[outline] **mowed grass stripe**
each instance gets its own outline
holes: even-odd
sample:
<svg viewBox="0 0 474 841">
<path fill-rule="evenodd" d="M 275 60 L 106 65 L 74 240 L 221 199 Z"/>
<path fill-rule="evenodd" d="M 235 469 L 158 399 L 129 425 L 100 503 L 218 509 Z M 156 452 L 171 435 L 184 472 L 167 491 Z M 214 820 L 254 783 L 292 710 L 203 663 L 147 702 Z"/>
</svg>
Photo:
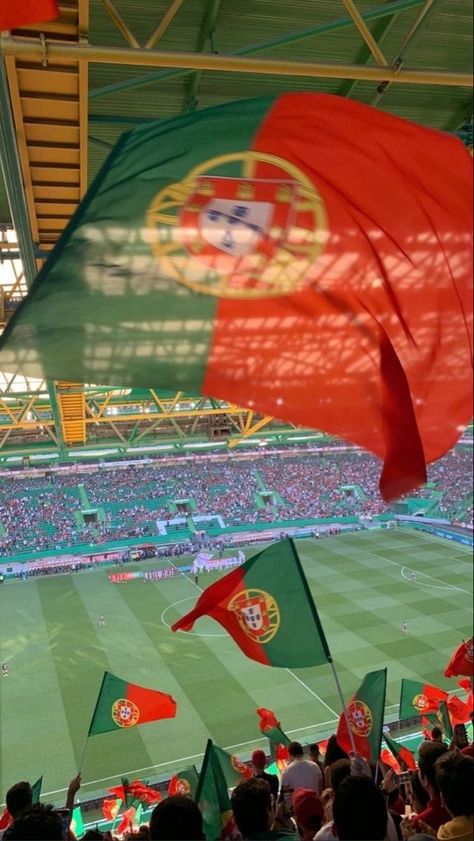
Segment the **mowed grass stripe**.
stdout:
<svg viewBox="0 0 474 841">
<path fill-rule="evenodd" d="M 13 783 L 25 778 L 33 782 L 44 773 L 44 785 L 62 786 L 68 783 L 74 771 L 74 756 L 67 725 L 66 715 L 62 701 L 36 581 L 32 580 L 2 587 L 0 602 L 0 633 L 1 659 L 8 662 L 10 673 L 0 684 L 0 738 L 2 750 L 0 765 L 0 799 Z"/>
<path fill-rule="evenodd" d="M 134 683 L 172 695 L 178 704 L 178 713 L 176 718 L 151 723 L 134 729 L 140 740 L 129 741 L 130 731 L 118 731 L 105 735 L 99 735 L 91 739 L 91 747 L 86 764 L 86 778 L 90 779 L 156 764 L 200 751 L 207 737 L 205 727 L 169 667 L 168 661 L 171 653 L 167 631 L 156 618 L 152 623 L 161 631 L 153 643 L 146 629 L 146 620 L 141 611 L 142 600 L 149 586 L 140 580 L 121 585 L 110 584 L 105 573 L 100 578 L 101 586 L 97 587 L 97 576 L 81 576 L 76 578 L 76 585 L 92 623 L 102 613 L 106 619 L 106 627 L 99 630 L 98 635 L 112 673 Z M 102 753 L 107 770 L 103 775 L 98 761 Z M 137 612 L 132 610 L 128 601 L 123 598 L 125 589 Z M 190 740 L 196 743 L 190 746 Z"/>
<path fill-rule="evenodd" d="M 91 621 L 75 583 L 76 578 L 72 576 L 60 576 L 38 581 L 38 590 L 42 605 L 49 641 L 74 752 L 77 769 L 81 758 L 86 737 L 104 670 L 111 670 L 98 633 L 97 625 Z M 100 777 L 109 773 L 110 753 L 107 744 L 107 735 L 89 738 L 86 769 L 93 766 L 95 774 Z M 143 744 L 137 730 L 133 729 L 129 732 L 121 734 L 125 742 L 121 745 L 124 750 L 143 756 Z"/>
<path fill-rule="evenodd" d="M 248 713 L 255 705 L 240 683 L 222 663 L 212 650 L 212 637 L 208 645 L 206 638 L 182 634 L 180 640 L 160 623 L 161 612 L 180 597 L 185 598 L 182 578 L 177 582 L 166 582 L 145 585 L 138 598 L 133 588 L 125 586 L 120 588 L 120 595 L 142 624 L 153 644 L 158 647 L 163 644 L 163 630 L 167 631 L 165 644 L 168 650 L 168 667 L 202 720 L 207 734 L 220 745 L 239 740 L 239 734 L 248 734 Z M 178 590 L 174 586 L 171 591 L 167 585 L 175 583 L 182 585 Z M 189 749 L 183 755 L 187 755 L 197 752 Z M 199 744 L 198 751 L 203 751 L 205 745 Z M 164 594 L 167 589 L 170 594 L 170 601 Z"/>
</svg>

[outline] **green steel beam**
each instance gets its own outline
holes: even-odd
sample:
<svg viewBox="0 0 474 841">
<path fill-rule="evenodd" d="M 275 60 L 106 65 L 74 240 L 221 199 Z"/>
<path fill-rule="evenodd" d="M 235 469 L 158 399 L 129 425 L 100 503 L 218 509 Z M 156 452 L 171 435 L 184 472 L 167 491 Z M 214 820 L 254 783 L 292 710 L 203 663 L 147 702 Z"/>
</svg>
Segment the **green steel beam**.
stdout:
<svg viewBox="0 0 474 841">
<path fill-rule="evenodd" d="M 55 432 L 57 437 L 58 445 L 57 450 L 62 461 L 67 455 L 67 448 L 64 441 L 61 419 L 56 390 L 55 383 L 51 381 L 47 381 L 49 395 L 51 403 L 51 411 L 55 426 Z"/>
<path fill-rule="evenodd" d="M 13 223 L 22 260 L 24 276 L 27 287 L 30 287 L 37 272 L 33 244 L 33 240 L 23 185 L 23 181 L 16 141 L 16 134 L 4 61 L 0 56 L 0 161 Z"/>
<path fill-rule="evenodd" d="M 386 17 L 381 19 L 376 22 L 371 31 L 374 38 L 377 44 L 381 45 L 395 23 L 398 13 L 392 13 L 391 17 Z M 371 51 L 367 45 L 363 44 L 357 55 L 355 62 L 357 64 L 367 64 L 372 57 Z M 358 80 L 347 80 L 342 85 L 338 92 L 339 96 L 349 97 L 358 83 Z M 390 4 L 393 5 L 393 0 L 390 0 Z"/>
<path fill-rule="evenodd" d="M 221 0 L 208 0 L 201 24 L 196 46 L 195 52 L 203 52 L 205 48 L 210 35 L 214 32 L 216 21 L 221 5 Z M 201 72 L 191 73 L 186 82 L 185 91 L 185 110 L 189 108 L 193 108 L 197 106 L 196 97 L 201 77 Z"/>
<path fill-rule="evenodd" d="M 327 34 L 355 23 L 349 15 L 335 20 L 257 44 L 251 45 L 229 54 L 238 57 L 246 56 L 298 42 L 308 38 Z M 89 90 L 89 98 L 93 99 L 121 91 L 139 88 L 155 82 L 188 74 L 193 71 L 180 68 L 166 70 L 154 71 L 143 76 Z M 360 14 L 364 21 L 377 20 L 403 11 L 421 6 L 425 0 L 395 0 L 390 5 L 385 4 Z"/>
<path fill-rule="evenodd" d="M 391 62 L 391 66 L 398 69 L 402 67 L 408 54 L 416 45 L 423 34 L 430 20 L 439 7 L 441 0 L 424 0 L 423 8 L 420 11 L 415 21 L 402 43 L 399 49 Z M 373 107 L 377 106 L 381 98 L 389 87 L 391 83 L 387 81 L 379 84 L 375 93 L 370 103 Z"/>
</svg>

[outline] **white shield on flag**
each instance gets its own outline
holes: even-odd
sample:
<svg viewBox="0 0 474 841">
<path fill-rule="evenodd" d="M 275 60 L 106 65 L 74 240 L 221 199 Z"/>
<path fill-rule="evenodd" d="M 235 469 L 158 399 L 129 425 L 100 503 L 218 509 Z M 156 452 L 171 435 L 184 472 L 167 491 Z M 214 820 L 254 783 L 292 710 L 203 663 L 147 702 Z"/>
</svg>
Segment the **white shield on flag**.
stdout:
<svg viewBox="0 0 474 841">
<path fill-rule="evenodd" d="M 199 215 L 199 226 L 201 238 L 219 250 L 237 257 L 244 256 L 254 251 L 260 241 L 265 235 L 269 226 L 274 206 L 271 202 L 233 200 L 221 198 L 214 198 L 202 209 Z"/>
<path fill-rule="evenodd" d="M 262 629 L 264 621 L 260 605 L 258 603 L 252 605 L 241 608 L 242 613 L 245 621 L 248 627 L 253 630 L 257 631 Z"/>
</svg>

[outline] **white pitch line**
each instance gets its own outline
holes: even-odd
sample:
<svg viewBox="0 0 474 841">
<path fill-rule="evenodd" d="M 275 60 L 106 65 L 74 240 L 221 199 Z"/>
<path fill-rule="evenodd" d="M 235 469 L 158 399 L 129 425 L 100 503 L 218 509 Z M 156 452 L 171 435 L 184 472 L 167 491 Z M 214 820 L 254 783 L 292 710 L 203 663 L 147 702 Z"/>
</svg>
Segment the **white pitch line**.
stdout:
<svg viewBox="0 0 474 841">
<path fill-rule="evenodd" d="M 403 566 L 400 572 L 402 578 L 406 581 L 416 584 L 421 584 L 421 586 L 427 586 L 434 589 L 453 591 L 456 589 L 453 585 L 447 585 L 432 584 L 425 582 L 417 580 L 419 579 L 414 580 L 404 575 L 404 571 L 409 571 L 416 572 L 417 575 L 427 577 L 432 577 L 422 573 L 418 572 L 409 567 Z"/>
<path fill-rule="evenodd" d="M 338 717 L 338 713 L 333 709 L 302 680 L 294 673 L 291 669 L 285 668 L 285 671 L 289 674 L 305 689 L 325 707 L 334 715 Z M 197 585 L 186 573 L 180 573 L 187 579 L 202 593 L 204 589 Z M 179 569 L 170 560 L 169 562 L 175 569 Z"/>
</svg>

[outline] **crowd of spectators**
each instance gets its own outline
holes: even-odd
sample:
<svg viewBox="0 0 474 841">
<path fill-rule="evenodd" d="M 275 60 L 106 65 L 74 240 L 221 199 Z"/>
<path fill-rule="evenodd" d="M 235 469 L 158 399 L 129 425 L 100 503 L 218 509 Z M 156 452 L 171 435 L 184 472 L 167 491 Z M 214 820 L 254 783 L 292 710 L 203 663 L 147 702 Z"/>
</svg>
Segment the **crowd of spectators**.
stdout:
<svg viewBox="0 0 474 841">
<path fill-rule="evenodd" d="M 400 777 L 381 763 L 369 763 L 360 756 L 350 757 L 338 746 L 334 735 L 330 740 L 322 763 L 317 744 L 310 746 L 309 758 L 305 757 L 301 743 L 293 742 L 288 745 L 289 761 L 280 778 L 265 771 L 266 756 L 260 749 L 253 752 L 251 764 L 252 775 L 234 788 L 230 796 L 230 809 L 225 808 L 222 824 L 227 830 L 225 837 L 247 841 L 284 841 L 429 841 L 473 841 L 473 818 L 474 762 L 471 745 L 463 751 L 432 740 L 423 741 L 419 748 L 418 769 Z M 7 791 L 6 802 L 11 821 L 1 841 L 75 841 L 68 823 L 81 782 L 79 774 L 68 786 L 65 810 L 56 810 L 50 805 L 32 804 L 32 787 L 26 782 L 18 783 Z M 154 808 L 148 823 L 126 830 L 122 836 L 127 840 L 149 839 L 161 841 L 213 841 L 209 819 L 212 803 L 203 800 L 201 807 L 188 796 L 180 794 L 164 798 Z M 86 831 L 84 841 L 115 841 L 110 832 L 102 832 L 97 828 Z"/>
<path fill-rule="evenodd" d="M 81 544 L 97 545 L 116 540 L 150 537 L 158 533 L 157 520 L 169 527 L 172 519 L 191 515 L 220 517 L 226 526 L 342 516 L 374 516 L 389 511 L 378 491 L 380 465 L 374 457 L 358 451 L 321 452 L 291 451 L 278 454 L 270 451 L 242 457 L 231 456 L 221 460 L 200 459 L 133 465 L 125 467 L 104 467 L 88 472 L 62 474 L 54 473 L 36 478 L 9 478 L 2 481 L 0 488 L 0 556 L 8 556 L 19 552 L 62 549 Z M 434 485 L 412 493 L 421 496 L 432 495 L 441 513 L 452 519 L 458 516 L 466 523 L 472 516 L 472 497 L 469 505 L 472 453 L 464 448 L 459 448 L 429 467 L 429 481 Z M 81 514 L 88 507 L 98 513 L 95 522 L 86 524 Z M 179 500 L 178 511 L 173 504 Z"/>
</svg>

